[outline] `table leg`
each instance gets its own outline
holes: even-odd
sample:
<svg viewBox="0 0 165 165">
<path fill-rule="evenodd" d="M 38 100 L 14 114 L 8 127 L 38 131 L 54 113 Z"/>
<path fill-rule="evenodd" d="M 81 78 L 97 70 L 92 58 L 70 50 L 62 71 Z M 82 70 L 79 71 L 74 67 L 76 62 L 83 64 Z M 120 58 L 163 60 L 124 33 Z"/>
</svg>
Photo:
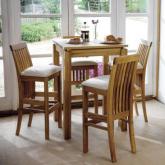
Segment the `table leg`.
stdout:
<svg viewBox="0 0 165 165">
<path fill-rule="evenodd" d="M 63 57 L 64 71 L 63 76 L 64 84 L 63 101 L 64 118 L 63 120 L 64 132 L 64 138 L 66 139 L 70 139 L 71 137 L 71 60 L 69 52 L 65 52 L 64 59 Z"/>
<path fill-rule="evenodd" d="M 58 51 L 56 50 L 56 46 L 57 45 L 53 44 L 53 64 L 56 65 L 60 65 L 59 56 L 60 56 Z M 57 91 L 58 89 L 58 85 L 57 81 L 58 83 L 58 78 L 56 78 L 58 77 L 54 78 L 54 91 Z M 55 111 L 54 114 L 54 120 L 57 121 L 58 121 L 58 111 Z"/>
<path fill-rule="evenodd" d="M 53 46 L 53 64 L 58 65 L 60 64 L 59 59 L 59 53 L 56 49 L 56 45 L 54 43 Z"/>
<path fill-rule="evenodd" d="M 110 56 L 106 55 L 104 56 L 103 57 L 103 73 L 104 75 L 108 75 L 109 73 L 109 66 L 108 65 L 109 61 L 109 57 Z M 106 101 L 106 97 L 104 97 L 102 103 L 104 108 L 103 109 L 103 113 L 104 115 L 107 114 L 106 103 L 107 105 Z"/>
<path fill-rule="evenodd" d="M 110 74 L 109 73 L 108 65 L 109 61 L 109 57 L 110 56 L 107 55 L 103 56 L 103 71 L 104 75 Z"/>
</svg>

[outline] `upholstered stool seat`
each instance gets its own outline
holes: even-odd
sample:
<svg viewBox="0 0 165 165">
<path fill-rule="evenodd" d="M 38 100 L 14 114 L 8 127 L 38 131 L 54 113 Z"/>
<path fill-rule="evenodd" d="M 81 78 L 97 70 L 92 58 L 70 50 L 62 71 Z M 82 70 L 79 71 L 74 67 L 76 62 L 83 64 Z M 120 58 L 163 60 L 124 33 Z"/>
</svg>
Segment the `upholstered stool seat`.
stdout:
<svg viewBox="0 0 165 165">
<path fill-rule="evenodd" d="M 61 71 L 61 67 L 53 65 L 43 65 L 41 66 L 32 66 L 28 68 L 21 72 L 21 76 L 25 76 L 40 77 L 47 77 L 51 76 L 51 75 L 56 73 L 60 71 Z"/>
<path fill-rule="evenodd" d="M 110 77 L 109 75 L 102 75 L 104 76 L 100 76 L 92 78 L 91 78 L 83 82 L 82 85 L 87 87 L 94 88 L 102 90 L 107 90 L 108 88 L 109 81 Z"/>
<path fill-rule="evenodd" d="M 142 73 L 144 68 L 143 69 L 143 65 L 139 62 L 138 61 L 137 68 L 137 72 L 135 73 L 140 74 Z"/>
</svg>

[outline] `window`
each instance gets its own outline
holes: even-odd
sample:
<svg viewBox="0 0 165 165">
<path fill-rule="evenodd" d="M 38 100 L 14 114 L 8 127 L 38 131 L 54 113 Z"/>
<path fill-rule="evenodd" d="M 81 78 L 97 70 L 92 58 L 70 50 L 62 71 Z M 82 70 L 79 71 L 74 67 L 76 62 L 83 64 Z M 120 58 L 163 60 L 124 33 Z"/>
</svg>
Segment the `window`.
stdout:
<svg viewBox="0 0 165 165">
<path fill-rule="evenodd" d="M 22 40 L 27 42 L 28 44 L 28 48 L 33 58 L 32 59 L 34 65 L 41 65 L 48 64 L 52 63 L 52 58 L 50 57 L 52 53 L 52 40 L 53 38 L 61 36 L 61 0 L 20 0 L 21 10 L 21 36 Z M 43 89 L 43 83 L 42 83 L 37 82 L 36 85 L 37 90 L 42 91 Z"/>
<path fill-rule="evenodd" d="M 80 35 L 82 29 L 84 25 L 84 22 L 86 22 L 86 25 L 90 32 L 90 40 L 96 39 L 104 39 L 104 35 L 105 36 L 111 33 L 111 1 L 109 0 L 73 0 L 73 5 L 74 11 L 72 11 L 73 18 L 74 22 L 73 23 L 74 27 L 72 27 L 74 30 L 74 34 L 79 35 Z"/>
<path fill-rule="evenodd" d="M 136 50 L 140 41 L 140 39 L 148 39 L 148 0 L 126 0 L 126 20 L 125 24 L 126 26 L 126 32 L 125 30 L 126 36 L 126 42 L 129 46 L 129 49 L 132 50 Z"/>
<path fill-rule="evenodd" d="M 59 0 L 20 0 L 21 6 L 21 36 L 22 40 L 27 42 L 28 43 L 28 47 L 31 55 L 47 55 L 52 53 L 52 38 L 57 37 L 61 35 L 61 1 Z"/>
<path fill-rule="evenodd" d="M 148 39 L 148 34 L 152 27 L 151 23 L 153 18 L 152 16 L 153 12 L 148 12 L 152 10 L 151 5 L 154 1 L 144 0 L 123 0 L 119 1 L 115 0 L 69 0 L 20 0 L 21 8 L 21 36 L 23 40 L 27 42 L 29 47 L 30 53 L 34 59 L 33 61 L 40 61 L 40 64 L 45 63 L 51 63 L 50 59 L 52 52 L 52 38 L 67 35 L 80 35 L 85 21 L 86 25 L 85 26 L 89 29 L 91 41 L 95 39 L 101 40 L 105 39 L 106 35 L 113 34 L 119 37 L 124 37 L 124 41 L 128 46 L 129 51 L 136 51 L 138 47 L 141 38 L 144 39 Z M 101 61 L 100 57 L 97 58 L 93 59 L 98 61 L 97 62 Z M 151 78 L 147 78 L 149 84 Z"/>
<path fill-rule="evenodd" d="M 1 0 L 0 1 L 0 97 L 4 97 L 5 96 L 4 85 L 4 70 L 3 57 L 2 42 L 2 20 L 1 5 Z"/>
</svg>

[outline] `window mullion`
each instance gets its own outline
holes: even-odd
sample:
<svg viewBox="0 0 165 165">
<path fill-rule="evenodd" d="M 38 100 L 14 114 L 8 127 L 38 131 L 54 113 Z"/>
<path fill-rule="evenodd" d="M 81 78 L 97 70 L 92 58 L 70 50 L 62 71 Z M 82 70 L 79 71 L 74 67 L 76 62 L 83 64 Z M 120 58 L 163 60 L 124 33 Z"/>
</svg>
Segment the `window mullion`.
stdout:
<svg viewBox="0 0 165 165">
<path fill-rule="evenodd" d="M 117 0 L 117 8 L 116 12 L 117 10 L 117 14 L 116 18 L 117 16 L 116 20 L 117 18 L 116 29 L 117 29 L 116 32 L 117 30 L 116 35 L 124 38 L 125 38 L 125 20 L 126 16 L 125 9 L 125 0 Z"/>
<path fill-rule="evenodd" d="M 117 33 L 117 27 L 116 29 L 117 25 L 117 0 L 113 1 L 115 0 L 111 0 L 111 29 L 112 29 L 111 33 L 114 35 L 118 34 Z"/>
<path fill-rule="evenodd" d="M 74 7 L 74 0 L 67 0 L 69 1 L 69 5 L 68 8 L 69 12 L 68 17 L 69 17 L 68 22 L 69 20 L 68 24 L 69 34 L 67 35 L 74 35 L 74 26 L 75 22 L 74 19 L 75 21 Z"/>
<path fill-rule="evenodd" d="M 62 35 L 65 36 L 63 35 L 68 35 L 69 33 L 69 1 L 67 0 L 61 0 L 61 9 L 62 7 L 61 13 L 62 11 L 61 16 L 61 25 L 62 27 L 61 26 L 62 30 Z"/>
</svg>

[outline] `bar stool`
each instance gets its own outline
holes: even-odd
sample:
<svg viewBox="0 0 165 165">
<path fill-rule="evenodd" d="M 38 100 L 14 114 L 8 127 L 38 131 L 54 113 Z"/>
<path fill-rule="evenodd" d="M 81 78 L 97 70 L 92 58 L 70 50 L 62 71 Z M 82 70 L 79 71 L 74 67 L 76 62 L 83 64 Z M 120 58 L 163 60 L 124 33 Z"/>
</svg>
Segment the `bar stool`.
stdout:
<svg viewBox="0 0 165 165">
<path fill-rule="evenodd" d="M 33 66 L 32 62 L 27 46 L 25 42 L 20 43 L 16 44 L 10 46 L 13 56 L 17 72 L 18 85 L 19 91 L 19 99 L 18 118 L 16 131 L 16 135 L 18 136 L 20 132 L 21 125 L 23 112 L 25 110 L 29 112 L 30 112 L 29 117 L 28 125 L 30 128 L 32 121 L 34 111 L 35 112 L 43 112 L 45 116 L 45 139 L 49 140 L 49 114 L 54 111 L 57 111 L 58 117 L 58 127 L 61 128 L 62 126 L 61 102 L 61 67 L 53 65 L 37 66 Z M 48 81 L 53 79 L 54 80 L 54 84 L 58 87 L 57 91 L 49 92 L 48 87 Z M 44 84 L 44 92 L 36 92 L 35 89 L 35 82 L 43 82 Z M 38 98 L 42 97 L 42 100 Z"/>
</svg>

